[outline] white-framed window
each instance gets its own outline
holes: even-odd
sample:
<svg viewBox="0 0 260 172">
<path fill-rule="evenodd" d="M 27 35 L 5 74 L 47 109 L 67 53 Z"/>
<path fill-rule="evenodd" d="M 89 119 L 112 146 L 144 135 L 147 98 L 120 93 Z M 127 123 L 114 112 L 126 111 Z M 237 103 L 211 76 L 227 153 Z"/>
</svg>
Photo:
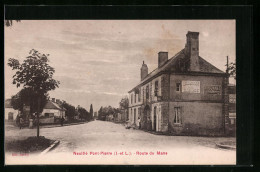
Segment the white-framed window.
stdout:
<svg viewBox="0 0 260 172">
<path fill-rule="evenodd" d="M 136 108 L 134 108 L 134 123 L 136 123 Z"/>
<path fill-rule="evenodd" d="M 181 90 L 181 84 L 182 83 L 178 82 L 176 84 L 176 92 L 180 92 Z"/>
<path fill-rule="evenodd" d="M 143 101 L 144 103 L 145 92 L 145 88 L 143 88 Z"/>
<path fill-rule="evenodd" d="M 180 107 L 174 107 L 174 122 L 173 120 L 174 124 L 181 124 L 181 112 Z"/>
<path fill-rule="evenodd" d="M 156 96 L 158 96 L 159 87 L 158 86 L 158 81 L 155 81 L 154 94 Z"/>
<path fill-rule="evenodd" d="M 146 88 L 146 100 L 150 99 L 149 98 L 149 85 L 147 85 Z"/>
<path fill-rule="evenodd" d="M 141 100 L 141 88 L 139 88 L 138 98 L 138 102 L 142 101 Z"/>
</svg>

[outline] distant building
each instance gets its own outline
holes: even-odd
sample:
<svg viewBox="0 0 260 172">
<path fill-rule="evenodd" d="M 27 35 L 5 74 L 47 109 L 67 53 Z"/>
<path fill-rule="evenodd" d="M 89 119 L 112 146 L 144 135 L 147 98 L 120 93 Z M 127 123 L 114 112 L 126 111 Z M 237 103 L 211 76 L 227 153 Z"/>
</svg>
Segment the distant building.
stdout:
<svg viewBox="0 0 260 172">
<path fill-rule="evenodd" d="M 114 115 L 112 114 L 110 114 L 106 116 L 106 121 L 114 121 Z"/>
<path fill-rule="evenodd" d="M 141 117 L 141 129 L 150 129 L 159 132 L 166 132 L 178 135 L 223 135 L 225 131 L 225 119 L 228 115 L 227 89 L 228 79 L 228 75 L 211 64 L 199 56 L 199 32 L 188 32 L 186 35 L 186 44 L 184 49 L 168 60 L 168 52 L 158 52 L 158 67 L 148 74 L 148 66 L 143 62 L 141 69 L 141 81 L 133 88 L 129 92 L 129 108 L 128 110 L 130 123 L 138 125 L 138 117 Z"/>
<path fill-rule="evenodd" d="M 114 118 L 115 122 L 121 123 L 125 123 L 127 121 L 127 117 L 128 113 L 127 115 L 127 109 L 120 109 L 120 112 L 116 114 L 115 115 L 115 120 Z"/>
<path fill-rule="evenodd" d="M 94 112 L 94 119 L 97 119 L 98 117 L 98 112 Z"/>
</svg>

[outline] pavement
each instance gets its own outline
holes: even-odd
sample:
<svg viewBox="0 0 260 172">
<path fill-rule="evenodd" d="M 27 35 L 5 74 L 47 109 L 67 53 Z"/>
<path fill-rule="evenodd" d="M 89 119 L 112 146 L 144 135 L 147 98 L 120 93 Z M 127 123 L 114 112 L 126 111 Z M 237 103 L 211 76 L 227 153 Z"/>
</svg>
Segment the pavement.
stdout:
<svg viewBox="0 0 260 172">
<path fill-rule="evenodd" d="M 38 164 L 108 164 L 166 164 L 170 165 L 177 164 L 181 164 L 185 165 L 190 164 L 210 165 L 215 164 L 236 164 L 236 151 L 232 150 L 222 149 L 216 146 L 216 143 L 227 142 L 235 142 L 237 138 L 231 137 L 202 137 L 180 136 L 174 136 L 156 135 L 142 131 L 143 130 L 125 129 L 125 125 L 104 121 L 92 121 L 92 122 L 76 125 L 66 126 L 54 128 L 41 128 L 40 134 L 47 138 L 60 141 L 60 144 L 53 150 L 46 154 L 44 158 L 39 159 L 39 163 L 36 158 L 31 162 L 29 157 L 26 161 L 15 161 L 16 163 L 31 164 L 31 163 Z M 7 142 L 12 140 L 25 138 L 29 136 L 36 135 L 36 129 L 24 129 L 6 128 L 5 133 L 5 141 Z M 98 153 L 105 152 L 111 152 L 115 155 L 115 152 L 125 152 L 120 156 L 101 156 L 100 154 L 90 155 L 90 152 L 94 152 Z M 10 163 L 14 161 L 13 157 L 7 157 L 7 159 Z M 151 153 L 152 151 L 156 155 L 152 156 L 148 156 L 144 153 Z M 80 154 L 88 153 L 88 156 L 80 156 Z M 168 155 L 161 155 L 160 152 L 166 153 Z"/>
</svg>

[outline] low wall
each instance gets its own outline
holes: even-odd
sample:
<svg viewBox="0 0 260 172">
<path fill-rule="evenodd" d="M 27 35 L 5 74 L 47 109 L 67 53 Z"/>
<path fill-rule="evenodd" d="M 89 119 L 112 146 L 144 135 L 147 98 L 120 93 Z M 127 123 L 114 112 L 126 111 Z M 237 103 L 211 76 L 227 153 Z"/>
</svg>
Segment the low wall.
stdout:
<svg viewBox="0 0 260 172">
<path fill-rule="evenodd" d="M 43 124 L 50 124 L 55 122 L 54 117 L 50 117 L 52 118 L 43 118 L 39 119 L 40 123 Z"/>
</svg>

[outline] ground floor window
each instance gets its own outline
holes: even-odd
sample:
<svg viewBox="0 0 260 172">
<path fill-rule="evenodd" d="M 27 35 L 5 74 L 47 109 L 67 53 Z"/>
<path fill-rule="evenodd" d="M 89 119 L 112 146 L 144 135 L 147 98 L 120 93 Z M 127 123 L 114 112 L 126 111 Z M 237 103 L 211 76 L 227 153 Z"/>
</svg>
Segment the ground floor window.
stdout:
<svg viewBox="0 0 260 172">
<path fill-rule="evenodd" d="M 134 110 L 134 123 L 136 123 L 136 107 Z"/>
<path fill-rule="evenodd" d="M 139 106 L 138 111 L 138 117 L 141 118 L 141 108 Z"/>
<path fill-rule="evenodd" d="M 133 114 L 132 109 L 131 107 L 130 119 L 130 120 L 134 119 L 132 118 Z"/>
<path fill-rule="evenodd" d="M 180 107 L 174 107 L 174 124 L 181 124 L 181 114 Z"/>
<path fill-rule="evenodd" d="M 46 113 L 45 112 L 44 117 L 50 118 L 48 117 L 54 117 L 54 113 Z"/>
<path fill-rule="evenodd" d="M 230 120 L 231 124 L 236 124 L 236 119 L 235 118 L 231 118 Z"/>
</svg>

